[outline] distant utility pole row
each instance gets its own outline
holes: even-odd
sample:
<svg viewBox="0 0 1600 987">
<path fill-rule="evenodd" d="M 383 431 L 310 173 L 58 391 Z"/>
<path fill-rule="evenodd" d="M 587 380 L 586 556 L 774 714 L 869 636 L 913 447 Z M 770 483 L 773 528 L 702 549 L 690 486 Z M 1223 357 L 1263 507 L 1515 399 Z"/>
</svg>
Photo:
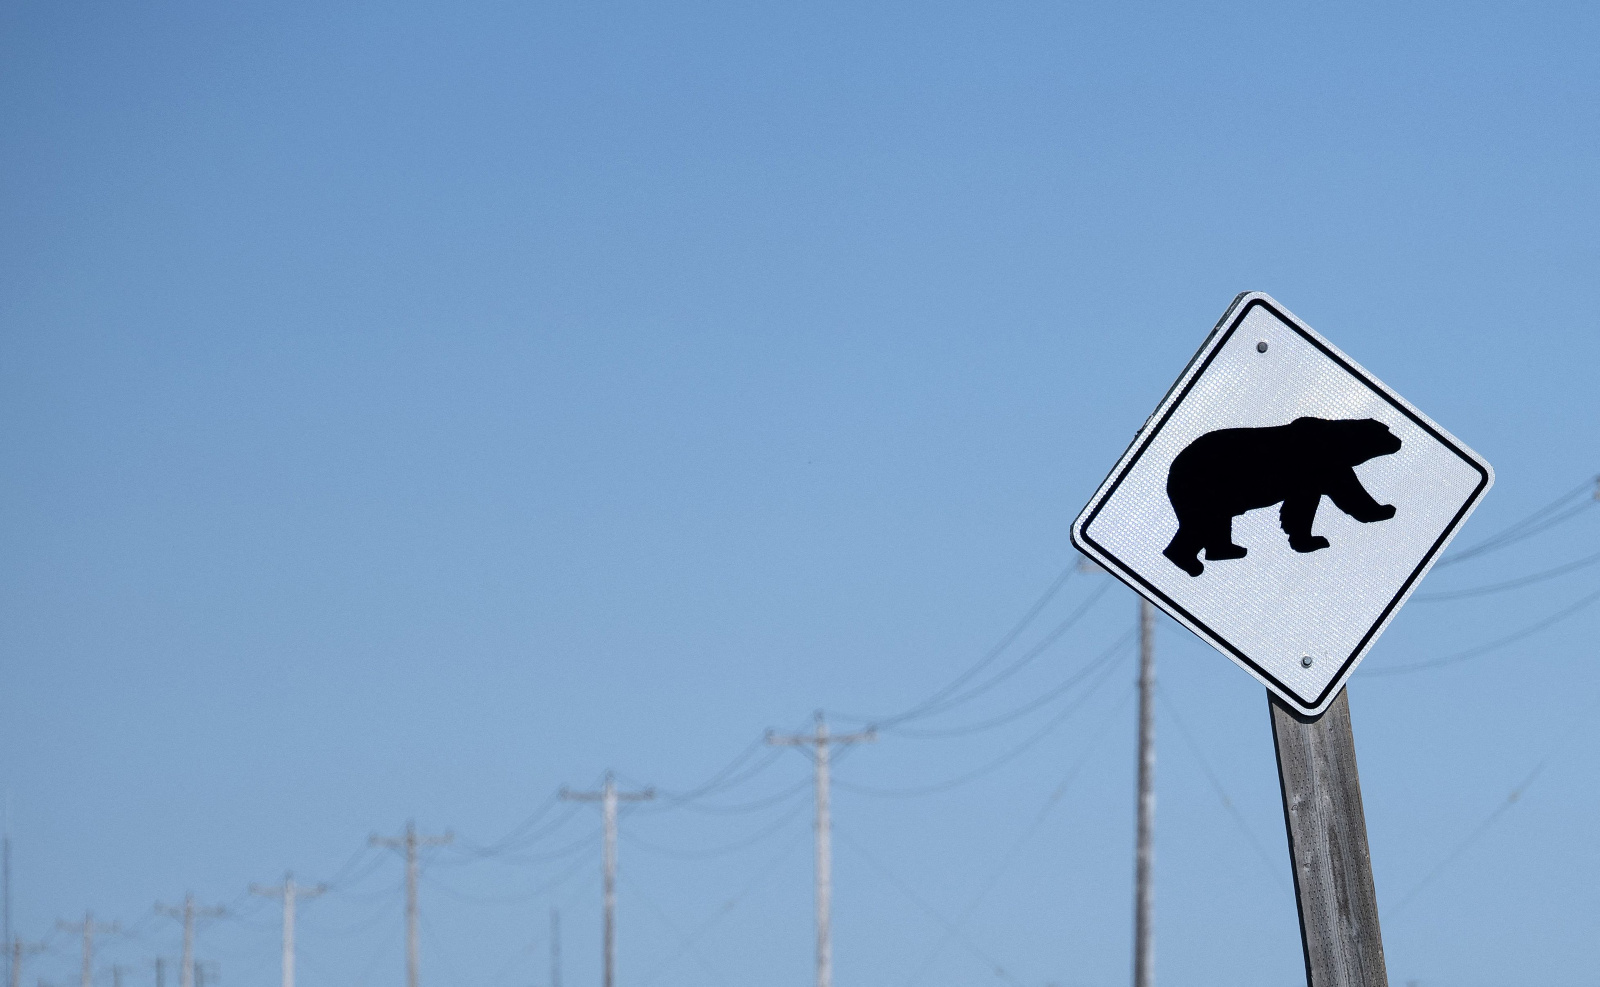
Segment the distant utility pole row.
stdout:
<svg viewBox="0 0 1600 987">
<path fill-rule="evenodd" d="M 1141 599 L 1139 607 L 1139 687 L 1133 987 L 1153 987 L 1153 950 L 1154 690 L 1154 607 Z M 831 769 L 833 748 L 876 741 L 876 730 L 831 734 L 823 712 L 817 711 L 812 732 L 792 734 L 766 733 L 768 745 L 800 748 L 809 754 L 814 765 L 816 987 L 832 987 L 831 897 L 832 893 L 831 812 Z M 582 792 L 561 788 L 561 800 L 598 803 L 602 812 L 603 972 L 601 987 L 616 987 L 616 913 L 617 837 L 620 804 L 654 800 L 655 789 L 621 792 L 609 770 L 599 791 Z M 396 850 L 404 856 L 406 871 L 406 987 L 419 987 L 419 901 L 420 849 L 451 844 L 453 834 L 421 835 L 410 821 L 398 837 L 369 837 L 370 846 Z M 251 885 L 249 893 L 282 901 L 282 987 L 295 987 L 295 936 L 297 903 L 325 894 L 328 885 L 301 886 L 290 873 L 276 886 Z M 183 929 L 180 987 L 199 987 L 193 949 L 197 919 L 225 915 L 222 907 L 198 907 L 190 893 L 180 907 L 157 904 L 157 912 L 181 920 Z M 88 913 L 80 923 L 59 923 L 61 929 L 83 935 L 82 987 L 92 987 L 94 936 L 121 931 L 116 924 L 101 925 Z M 8 938 L 4 946 L 10 987 L 20 987 L 22 959 L 44 947 Z M 550 987 L 562 987 L 560 912 L 550 912 Z M 9 838 L 4 847 L 6 922 L 9 929 Z M 155 959 L 156 987 L 165 987 L 165 961 Z M 113 967 L 113 987 L 121 987 L 121 967 Z"/>
<path fill-rule="evenodd" d="M 769 730 L 766 740 L 771 745 L 801 747 L 811 752 L 815 770 L 816 832 L 815 864 L 816 950 L 816 987 L 832 987 L 831 923 L 831 851 L 830 768 L 832 747 L 875 741 L 875 730 L 839 735 L 830 734 L 823 712 L 815 714 L 815 730 L 808 734 L 781 735 Z M 617 866 L 617 824 L 619 803 L 647 801 L 656 797 L 653 789 L 631 792 L 618 791 L 613 774 L 607 771 L 601 790 L 590 792 L 576 792 L 563 788 L 560 793 L 562 800 L 599 803 L 602 810 L 603 830 L 603 966 L 602 987 L 615 987 L 615 890 Z M 560 987 L 559 950 L 559 913 L 551 912 L 551 987 Z M 418 987 L 413 980 L 407 987 Z"/>
</svg>

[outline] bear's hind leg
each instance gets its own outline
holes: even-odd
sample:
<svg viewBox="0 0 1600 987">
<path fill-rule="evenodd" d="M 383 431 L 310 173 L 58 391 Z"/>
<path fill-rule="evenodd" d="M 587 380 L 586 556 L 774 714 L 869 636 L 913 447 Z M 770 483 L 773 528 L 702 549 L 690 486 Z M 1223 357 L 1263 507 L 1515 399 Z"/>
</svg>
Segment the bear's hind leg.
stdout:
<svg viewBox="0 0 1600 987">
<path fill-rule="evenodd" d="M 1197 556 L 1203 542 L 1194 535 L 1193 528 L 1180 521 L 1180 528 L 1163 551 L 1163 555 L 1170 561 L 1193 577 L 1200 576 L 1205 568 Z"/>
<path fill-rule="evenodd" d="M 1308 553 L 1330 547 L 1330 543 L 1326 538 L 1312 535 L 1311 531 L 1321 497 L 1320 493 L 1296 493 L 1286 498 L 1280 510 L 1280 522 L 1282 529 L 1288 536 L 1290 547 L 1300 553 Z"/>
</svg>

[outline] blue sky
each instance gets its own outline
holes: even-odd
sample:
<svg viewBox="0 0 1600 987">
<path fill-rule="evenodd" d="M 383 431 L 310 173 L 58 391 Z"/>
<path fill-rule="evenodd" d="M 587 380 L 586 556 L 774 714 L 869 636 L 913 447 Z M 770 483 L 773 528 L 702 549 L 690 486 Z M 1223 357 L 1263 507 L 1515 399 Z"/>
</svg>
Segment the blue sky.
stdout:
<svg viewBox="0 0 1600 987">
<path fill-rule="evenodd" d="M 562 909 L 566 983 L 598 979 L 598 849 L 592 806 L 546 807 L 561 785 L 592 786 L 604 772 L 683 793 L 748 750 L 742 783 L 689 805 L 664 799 L 623 819 L 620 974 L 623 987 L 810 982 L 811 874 L 803 758 L 750 748 L 767 727 L 802 727 L 816 708 L 874 717 L 910 707 L 980 659 L 1073 560 L 1068 524 L 1233 295 L 1264 289 L 1490 460 L 1499 481 L 1457 544 L 1475 544 L 1582 484 L 1598 470 L 1595 312 L 1600 17 L 1589 6 L 1408 5 L 1336 10 L 1233 5 L 672 5 L 16 3 L 0 12 L 1 328 L 0 786 L 10 793 L 18 933 L 33 940 L 88 909 L 131 933 L 103 941 L 96 983 L 152 984 L 150 959 L 177 954 L 177 927 L 150 910 L 187 892 L 235 911 L 201 930 L 199 951 L 230 987 L 267 987 L 278 973 L 275 913 L 249 882 L 339 880 L 302 914 L 301 984 L 393 985 L 402 974 L 400 862 L 364 844 L 405 824 L 458 834 L 423 874 L 423 982 L 548 987 L 548 910 Z M 1600 608 L 1468 661 L 1398 676 L 1365 674 L 1456 653 L 1538 622 L 1596 589 L 1594 568 L 1522 589 L 1407 607 L 1350 686 L 1387 952 L 1397 985 L 1587 984 L 1600 905 L 1600 764 L 1584 729 L 1600 688 L 1592 656 Z M 1082 689 L 998 727 L 945 738 L 887 733 L 838 766 L 835 929 L 839 985 L 1123 984 L 1130 968 L 1133 721 L 1126 649 Z M 1157 974 L 1168 984 L 1289 985 L 1303 976 L 1263 689 L 1174 623 L 1159 627 Z M 1012 678 L 920 728 L 954 729 L 1004 715 L 1082 671 L 1132 626 L 1131 595 L 1073 574 L 1005 657 L 1019 656 L 1098 591 L 1088 614 Z M 1424 590 L 1471 589 L 1600 551 L 1598 511 L 1431 577 Z M 77 976 L 76 944 L 58 932 L 24 977 L 61 987 Z M 1039 739 L 964 785 L 901 798 L 989 765 Z M 498 855 L 481 851 L 542 810 Z"/>
</svg>

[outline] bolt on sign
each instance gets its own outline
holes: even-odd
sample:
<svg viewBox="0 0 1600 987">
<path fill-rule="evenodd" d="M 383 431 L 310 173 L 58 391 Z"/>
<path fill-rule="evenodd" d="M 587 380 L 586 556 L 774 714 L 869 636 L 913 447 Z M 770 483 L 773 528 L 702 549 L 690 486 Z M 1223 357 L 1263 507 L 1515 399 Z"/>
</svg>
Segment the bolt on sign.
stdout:
<svg viewBox="0 0 1600 987">
<path fill-rule="evenodd" d="M 1242 666 L 1293 708 L 1309 716 L 1322 713 L 1494 482 L 1491 465 L 1269 297 L 1254 291 L 1237 297 L 1072 526 L 1074 546 Z"/>
</svg>

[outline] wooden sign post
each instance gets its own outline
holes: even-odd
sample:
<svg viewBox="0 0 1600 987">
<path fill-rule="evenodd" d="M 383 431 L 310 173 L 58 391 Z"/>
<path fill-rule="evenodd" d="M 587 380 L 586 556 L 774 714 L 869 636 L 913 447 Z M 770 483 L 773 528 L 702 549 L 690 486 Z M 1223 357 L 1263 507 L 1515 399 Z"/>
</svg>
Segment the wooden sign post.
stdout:
<svg viewBox="0 0 1600 987">
<path fill-rule="evenodd" d="M 1268 695 L 1309 987 L 1388 987 L 1347 694 L 1342 689 L 1324 713 L 1311 719 L 1295 711 L 1274 694 Z"/>
</svg>

